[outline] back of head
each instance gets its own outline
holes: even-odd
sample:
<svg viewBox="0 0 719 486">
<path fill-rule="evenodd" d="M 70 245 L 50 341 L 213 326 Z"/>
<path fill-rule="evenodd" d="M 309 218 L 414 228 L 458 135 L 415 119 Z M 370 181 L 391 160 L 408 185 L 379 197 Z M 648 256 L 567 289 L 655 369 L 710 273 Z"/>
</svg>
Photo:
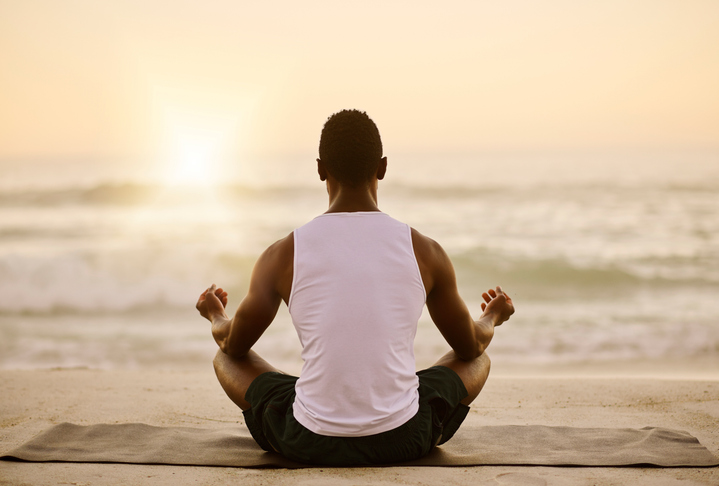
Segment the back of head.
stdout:
<svg viewBox="0 0 719 486">
<path fill-rule="evenodd" d="M 355 110 L 343 110 L 329 117 L 322 130 L 319 148 L 319 155 L 329 174 L 342 184 L 354 187 L 360 186 L 371 180 L 376 173 L 382 156 L 382 144 L 379 132 L 375 124 L 366 113 Z"/>
</svg>

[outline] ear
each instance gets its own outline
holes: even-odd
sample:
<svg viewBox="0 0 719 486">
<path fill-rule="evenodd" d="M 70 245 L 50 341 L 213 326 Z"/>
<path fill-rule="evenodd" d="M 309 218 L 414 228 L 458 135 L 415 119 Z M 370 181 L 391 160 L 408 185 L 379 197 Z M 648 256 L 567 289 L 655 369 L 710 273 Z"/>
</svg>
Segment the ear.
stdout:
<svg viewBox="0 0 719 486">
<path fill-rule="evenodd" d="M 385 177 L 387 168 L 387 156 L 380 158 L 380 162 L 378 166 L 377 174 L 377 180 L 381 180 Z"/>
<path fill-rule="evenodd" d="M 317 162 L 317 169 L 320 180 L 324 182 L 325 181 L 327 180 L 327 176 L 328 174 L 323 162 L 318 157 Z"/>
</svg>

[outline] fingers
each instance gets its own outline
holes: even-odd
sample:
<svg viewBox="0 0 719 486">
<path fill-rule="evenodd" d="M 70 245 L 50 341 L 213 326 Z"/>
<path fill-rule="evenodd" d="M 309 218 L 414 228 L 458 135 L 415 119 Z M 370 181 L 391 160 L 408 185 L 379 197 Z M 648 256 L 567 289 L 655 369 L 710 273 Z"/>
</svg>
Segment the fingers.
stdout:
<svg viewBox="0 0 719 486">
<path fill-rule="evenodd" d="M 483 293 L 482 296 L 485 302 L 481 303 L 482 312 L 498 313 L 499 319 L 495 324 L 495 326 L 501 325 L 505 321 L 509 319 L 514 313 L 514 307 L 511 298 L 503 290 L 500 285 Z"/>
<path fill-rule="evenodd" d="M 199 297 L 197 302 L 196 305 L 196 309 L 201 312 L 202 312 L 201 307 L 202 305 L 205 301 L 205 299 L 207 291 L 204 291 Z"/>
<path fill-rule="evenodd" d="M 494 289 L 490 289 L 485 293 L 482 294 L 483 298 L 488 301 L 488 296 L 491 296 L 491 298 L 495 298 L 499 295 L 505 295 L 506 297 L 506 293 L 502 290 L 501 286 L 498 286 Z"/>
<path fill-rule="evenodd" d="M 504 292 L 501 287 L 502 286 L 498 286 L 496 287 L 497 291 L 498 296 L 499 295 L 503 295 L 507 301 L 511 303 L 512 301 L 512 300 L 509 295 Z"/>
<path fill-rule="evenodd" d="M 221 288 L 217 288 L 214 293 L 219 299 L 225 308 L 228 302 L 228 293 Z"/>
<path fill-rule="evenodd" d="M 210 294 L 217 298 L 221 303 L 223 307 L 226 307 L 228 302 L 228 293 L 224 289 L 216 287 L 216 284 L 212 284 L 209 288 L 202 292 L 198 300 L 196 307 L 199 309 L 200 304 L 206 301 Z"/>
<path fill-rule="evenodd" d="M 481 303 L 482 310 L 484 311 L 486 307 L 491 301 L 500 297 L 506 300 L 511 302 L 511 300 L 507 294 L 505 294 L 501 287 L 502 286 L 498 286 L 494 289 L 490 289 L 486 292 L 482 293 L 482 297 L 486 303 Z"/>
<path fill-rule="evenodd" d="M 490 289 L 486 292 L 482 294 L 483 299 L 488 303 L 493 299 L 497 297 L 498 295 L 503 293 L 500 287 L 498 286 L 496 292 L 494 289 Z"/>
<path fill-rule="evenodd" d="M 198 300 L 198 304 L 203 301 L 207 298 L 208 293 L 213 293 L 219 297 L 219 295 L 223 292 L 222 289 L 217 289 L 215 284 L 212 284 L 212 286 L 202 292 Z M 217 293 L 218 290 L 220 291 L 220 294 Z M 227 295 L 226 292 L 225 295 Z"/>
</svg>

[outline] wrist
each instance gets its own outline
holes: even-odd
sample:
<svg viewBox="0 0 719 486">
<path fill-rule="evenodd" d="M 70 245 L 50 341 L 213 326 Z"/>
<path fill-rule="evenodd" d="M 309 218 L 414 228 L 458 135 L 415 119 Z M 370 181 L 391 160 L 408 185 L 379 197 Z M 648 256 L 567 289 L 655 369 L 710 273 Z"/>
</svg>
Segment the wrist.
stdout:
<svg viewBox="0 0 719 486">
<path fill-rule="evenodd" d="M 229 319 L 227 315 L 223 312 L 215 312 L 213 313 L 208 315 L 208 319 L 212 324 L 213 325 L 220 325 L 226 323 Z"/>
<path fill-rule="evenodd" d="M 500 317 L 497 313 L 491 312 L 493 313 L 485 313 L 480 317 L 480 321 L 482 321 L 491 327 L 495 327 L 499 325 L 503 322 Z"/>
</svg>

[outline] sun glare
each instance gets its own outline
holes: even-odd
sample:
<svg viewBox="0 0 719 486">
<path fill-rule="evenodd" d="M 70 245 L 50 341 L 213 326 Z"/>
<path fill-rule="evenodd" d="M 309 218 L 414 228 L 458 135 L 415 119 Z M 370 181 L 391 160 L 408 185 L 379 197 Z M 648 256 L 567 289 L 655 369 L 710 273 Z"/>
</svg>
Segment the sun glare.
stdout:
<svg viewBox="0 0 719 486">
<path fill-rule="evenodd" d="M 160 153 L 162 167 L 160 179 L 163 184 L 170 186 L 208 186 L 216 183 L 226 177 L 224 173 L 226 162 L 236 155 L 244 117 L 248 108 L 231 96 L 223 97 L 217 92 L 212 96 L 204 96 L 196 91 L 181 90 L 170 90 L 166 88 L 155 93 Z"/>
<path fill-rule="evenodd" d="M 203 129 L 188 127 L 180 127 L 173 136 L 174 140 L 169 169 L 165 180 L 172 185 L 208 185 L 219 179 L 220 164 L 218 162 L 224 138 L 222 130 Z"/>
<path fill-rule="evenodd" d="M 168 121 L 168 145 L 166 154 L 168 165 L 164 178 L 164 182 L 170 185 L 211 185 L 222 178 L 222 159 L 227 156 L 228 149 L 232 143 L 232 137 L 237 125 L 237 120 L 232 117 L 210 116 L 206 114 L 176 113 L 172 119 Z"/>
</svg>

